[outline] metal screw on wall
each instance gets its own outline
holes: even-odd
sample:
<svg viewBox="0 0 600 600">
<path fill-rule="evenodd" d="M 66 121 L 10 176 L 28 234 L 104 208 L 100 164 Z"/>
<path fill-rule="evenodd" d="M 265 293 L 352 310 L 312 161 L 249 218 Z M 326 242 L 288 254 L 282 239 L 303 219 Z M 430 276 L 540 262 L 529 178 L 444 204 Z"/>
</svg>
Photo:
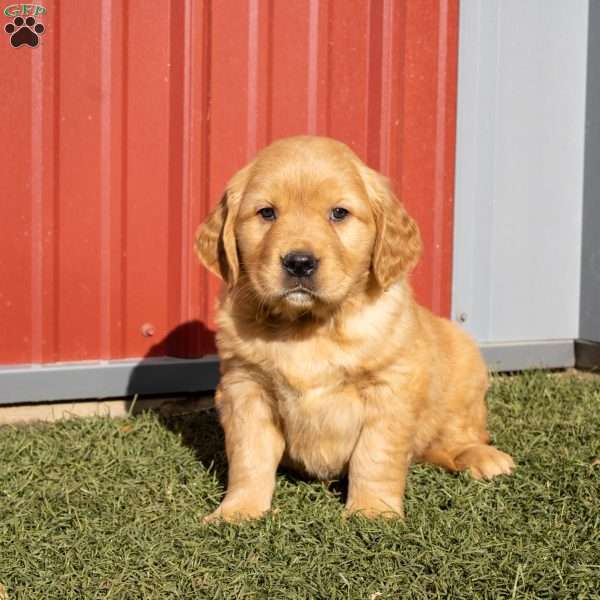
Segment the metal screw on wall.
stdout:
<svg viewBox="0 0 600 600">
<path fill-rule="evenodd" d="M 155 327 L 150 323 L 144 323 L 141 327 L 141 334 L 145 337 L 150 337 L 154 335 L 155 333 Z"/>
</svg>

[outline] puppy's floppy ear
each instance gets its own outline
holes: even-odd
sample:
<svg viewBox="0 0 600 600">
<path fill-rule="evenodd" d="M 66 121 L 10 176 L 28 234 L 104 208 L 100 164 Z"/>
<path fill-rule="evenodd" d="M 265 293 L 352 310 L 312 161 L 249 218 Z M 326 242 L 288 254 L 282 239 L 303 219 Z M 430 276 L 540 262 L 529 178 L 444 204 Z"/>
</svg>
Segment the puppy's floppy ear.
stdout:
<svg viewBox="0 0 600 600">
<path fill-rule="evenodd" d="M 361 165 L 362 176 L 368 195 L 373 207 L 376 224 L 376 236 L 372 259 L 372 267 L 375 278 L 381 288 L 386 289 L 394 282 L 398 280 L 415 266 L 420 256 L 422 247 L 420 233 L 414 220 L 408 215 L 403 206 L 397 199 L 393 193 L 387 178 L 366 166 Z"/>
<path fill-rule="evenodd" d="M 234 176 L 228 184 L 221 200 L 208 216 L 204 223 L 197 229 L 195 244 L 196 252 L 202 263 L 212 272 L 223 279 L 231 287 L 235 284 L 239 275 L 239 263 L 235 232 L 235 222 L 246 183 L 250 164 Z"/>
</svg>

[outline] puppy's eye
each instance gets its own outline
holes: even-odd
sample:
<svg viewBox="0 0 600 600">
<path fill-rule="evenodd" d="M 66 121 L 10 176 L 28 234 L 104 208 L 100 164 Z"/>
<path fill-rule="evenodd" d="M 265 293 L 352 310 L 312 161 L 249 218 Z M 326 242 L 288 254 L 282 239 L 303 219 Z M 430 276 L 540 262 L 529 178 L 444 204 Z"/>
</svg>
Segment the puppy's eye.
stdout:
<svg viewBox="0 0 600 600">
<path fill-rule="evenodd" d="M 276 220 L 276 213 L 274 208 L 270 207 L 265 207 L 263 208 L 258 210 L 257 212 L 264 220 L 268 221 L 272 221 Z"/>
<path fill-rule="evenodd" d="M 349 215 L 349 211 L 347 209 L 340 207 L 334 207 L 330 213 L 330 220 L 334 222 L 338 222 L 343 220 Z"/>
</svg>

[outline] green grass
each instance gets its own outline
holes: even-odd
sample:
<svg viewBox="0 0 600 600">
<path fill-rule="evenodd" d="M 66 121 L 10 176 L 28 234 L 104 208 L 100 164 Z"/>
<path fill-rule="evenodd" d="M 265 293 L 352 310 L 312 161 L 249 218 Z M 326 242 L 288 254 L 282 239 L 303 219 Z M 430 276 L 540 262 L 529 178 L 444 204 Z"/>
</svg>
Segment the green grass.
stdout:
<svg viewBox="0 0 600 600">
<path fill-rule="evenodd" d="M 273 513 L 261 521 L 240 525 L 202 525 L 200 518 L 216 506 L 223 491 L 224 461 L 221 436 L 213 413 L 166 419 L 148 413 L 125 420 L 93 419 L 71 420 L 59 424 L 0 428 L 0 599 L 4 585 L 9 598 L 56 600 L 99 598 L 129 599 L 142 598 L 394 599 L 403 598 L 600 598 L 600 465 L 591 464 L 600 456 L 600 377 L 536 374 L 496 378 L 489 399 L 491 428 L 495 444 L 514 455 L 519 467 L 514 476 L 491 482 L 477 482 L 464 474 L 452 475 L 428 466 L 413 466 L 407 483 L 406 522 L 343 520 L 339 486 L 297 480 L 286 474 L 279 475 Z"/>
</svg>

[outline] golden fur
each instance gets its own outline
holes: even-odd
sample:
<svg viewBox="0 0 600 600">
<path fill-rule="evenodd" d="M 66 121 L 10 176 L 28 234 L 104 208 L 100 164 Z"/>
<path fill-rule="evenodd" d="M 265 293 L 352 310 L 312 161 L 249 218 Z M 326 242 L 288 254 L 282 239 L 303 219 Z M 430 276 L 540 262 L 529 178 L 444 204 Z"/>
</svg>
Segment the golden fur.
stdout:
<svg viewBox="0 0 600 600">
<path fill-rule="evenodd" d="M 217 341 L 223 375 L 215 398 L 224 430 L 229 467 L 228 490 L 219 508 L 207 518 L 240 519 L 258 517 L 270 508 L 276 470 L 281 461 L 324 480 L 347 472 L 349 480 L 347 511 L 373 516 L 402 516 L 405 479 L 411 461 L 425 461 L 453 470 L 468 469 L 475 478 L 488 478 L 512 472 L 512 457 L 488 445 L 485 399 L 488 382 L 486 367 L 474 342 L 455 324 L 435 316 L 415 302 L 406 276 L 419 258 L 421 247 L 418 227 L 395 198 L 385 177 L 365 166 L 345 144 L 326 138 L 304 136 L 275 141 L 232 178 L 221 201 L 198 231 L 196 249 L 203 263 L 226 282 L 217 317 Z M 282 269 L 282 257 L 293 251 L 310 252 L 319 259 L 318 267 L 304 287 Z M 331 216 L 334 206 L 350 211 L 347 217 L 338 221 Z M 265 206 L 276 211 L 274 221 L 261 216 Z"/>
</svg>

